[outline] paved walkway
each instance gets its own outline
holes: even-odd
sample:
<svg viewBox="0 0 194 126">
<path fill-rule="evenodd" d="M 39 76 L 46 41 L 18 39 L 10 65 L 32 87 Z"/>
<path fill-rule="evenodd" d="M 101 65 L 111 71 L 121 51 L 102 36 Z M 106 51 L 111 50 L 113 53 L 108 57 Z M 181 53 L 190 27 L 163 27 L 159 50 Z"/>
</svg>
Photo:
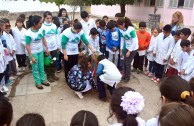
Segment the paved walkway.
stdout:
<svg viewBox="0 0 194 126">
<path fill-rule="evenodd" d="M 33 79 L 31 74 L 29 73 L 18 79 L 18 83 L 14 83 L 11 88 L 10 96 L 12 96 L 10 100 L 13 106 L 14 112 L 14 116 L 12 124 L 14 126 L 17 120 L 24 114 L 30 112 L 34 112 L 42 114 L 44 116 L 47 126 L 69 126 L 72 116 L 78 111 L 83 109 L 91 111 L 96 114 L 99 120 L 101 126 L 107 126 L 108 124 L 107 120 L 106 120 L 109 115 L 109 102 L 101 102 L 98 98 L 98 93 L 96 90 L 92 90 L 84 95 L 84 99 L 80 100 L 67 85 L 65 82 L 64 75 L 63 73 L 57 74 L 61 79 L 57 82 L 51 84 L 51 87 L 44 87 L 44 90 L 38 90 L 34 85 Z M 133 73 L 133 76 L 131 80 L 128 84 L 122 83 L 118 86 L 124 86 L 131 87 L 142 94 L 145 98 L 145 107 L 143 111 L 139 116 L 146 120 L 156 115 L 157 115 L 158 111 L 160 107 L 160 94 L 158 90 L 158 85 L 152 82 L 151 82 L 149 78 L 141 74 L 137 74 Z"/>
</svg>

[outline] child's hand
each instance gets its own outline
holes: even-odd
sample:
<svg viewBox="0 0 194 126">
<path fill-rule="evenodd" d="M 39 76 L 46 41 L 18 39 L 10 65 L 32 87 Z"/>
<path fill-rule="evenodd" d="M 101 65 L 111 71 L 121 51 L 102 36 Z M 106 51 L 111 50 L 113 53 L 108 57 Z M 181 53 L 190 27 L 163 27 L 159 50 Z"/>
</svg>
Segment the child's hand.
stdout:
<svg viewBox="0 0 194 126">
<path fill-rule="evenodd" d="M 129 50 L 126 54 L 127 59 L 130 55 L 130 51 Z"/>
<path fill-rule="evenodd" d="M 84 55 L 83 54 L 81 51 L 79 54 L 80 57 Z"/>
<path fill-rule="evenodd" d="M 181 70 L 181 75 L 185 75 L 185 70 L 183 70 L 185 69 Z"/>
<path fill-rule="evenodd" d="M 167 62 L 167 60 L 165 59 L 163 59 L 163 63 Z"/>
<path fill-rule="evenodd" d="M 153 53 L 153 56 L 156 57 L 156 53 Z"/>
<path fill-rule="evenodd" d="M 32 59 L 32 63 L 36 63 L 36 59 L 34 57 L 30 58 Z"/>
<path fill-rule="evenodd" d="M 68 56 L 66 55 L 64 55 L 64 60 L 68 61 Z"/>
<path fill-rule="evenodd" d="M 116 47 L 113 47 L 112 51 L 115 52 L 116 51 Z"/>
<path fill-rule="evenodd" d="M 175 65 L 175 61 L 174 63 L 173 59 L 170 59 L 170 65 Z"/>
</svg>

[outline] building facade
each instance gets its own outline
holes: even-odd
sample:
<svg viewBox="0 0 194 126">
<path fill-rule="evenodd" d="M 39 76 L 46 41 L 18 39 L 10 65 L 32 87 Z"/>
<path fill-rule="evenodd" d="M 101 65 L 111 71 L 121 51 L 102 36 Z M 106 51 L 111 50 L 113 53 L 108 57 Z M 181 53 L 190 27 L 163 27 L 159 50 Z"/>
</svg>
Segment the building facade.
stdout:
<svg viewBox="0 0 194 126">
<path fill-rule="evenodd" d="M 148 19 L 148 15 L 154 13 L 154 8 L 156 7 L 157 9 L 156 14 L 160 14 L 161 16 L 161 22 L 163 25 L 171 23 L 172 18 L 172 14 L 177 11 L 183 12 L 182 13 L 184 17 L 184 25 L 188 27 L 194 27 L 194 5 L 193 7 L 194 0 L 142 0 L 142 2 L 138 2 L 138 0 L 135 0 L 134 5 L 127 5 L 126 8 L 126 16 L 132 19 L 134 19 L 140 21 L 147 21 Z M 91 9 L 91 13 L 94 15 L 103 16 L 105 15 L 113 17 L 115 14 L 116 13 L 120 12 L 120 6 L 118 5 L 111 6 L 99 5 L 92 5 Z"/>
</svg>

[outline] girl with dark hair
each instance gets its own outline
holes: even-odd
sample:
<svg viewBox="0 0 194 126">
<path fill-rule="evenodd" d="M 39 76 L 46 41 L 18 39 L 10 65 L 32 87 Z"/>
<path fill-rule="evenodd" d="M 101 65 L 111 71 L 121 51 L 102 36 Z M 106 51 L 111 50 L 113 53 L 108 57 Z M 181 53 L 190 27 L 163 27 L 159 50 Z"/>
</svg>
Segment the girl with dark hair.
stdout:
<svg viewBox="0 0 194 126">
<path fill-rule="evenodd" d="M 5 98 L 1 97 L 0 98 L 0 126 L 10 126 L 11 124 L 11 123 L 13 116 L 13 109 L 11 103 L 8 102 Z"/>
<path fill-rule="evenodd" d="M 189 105 L 193 107 L 194 107 L 194 100 L 192 99 L 192 95 L 190 85 L 185 80 L 178 76 L 170 76 L 162 82 L 160 86 L 160 90 L 162 102 L 164 104 L 172 102 L 184 102 L 184 103 Z M 147 121 L 146 124 L 148 126 L 158 126 L 158 118 L 161 118 L 159 117 L 155 117 L 157 118 L 153 118 Z"/>
<path fill-rule="evenodd" d="M 118 123 L 116 123 L 110 126 L 145 126 L 145 121 L 138 117 L 137 117 L 139 113 L 143 110 L 144 106 L 144 98 L 141 94 L 137 92 L 133 89 L 128 87 L 121 87 L 117 89 L 116 89 L 112 95 L 110 105 L 110 113 L 111 111 L 108 121 L 114 114 L 116 118 Z"/>
<path fill-rule="evenodd" d="M 96 89 L 96 86 L 93 78 L 92 73 L 90 70 L 91 64 L 91 57 L 88 57 L 84 56 L 80 58 L 79 61 L 78 65 L 73 66 L 69 72 L 68 73 L 68 77 L 67 75 L 68 81 L 68 85 L 71 89 L 75 91 L 75 92 L 81 100 L 83 98 L 82 93 L 82 92 L 86 92 L 90 90 L 93 86 L 94 89 Z"/>
<path fill-rule="evenodd" d="M 96 114 L 95 116 L 92 112 L 88 111 L 82 110 L 78 112 L 72 117 L 71 121 L 70 126 L 99 126 L 98 120 L 96 116 Z"/>
<path fill-rule="evenodd" d="M 36 87 L 39 89 L 43 89 L 42 85 L 49 86 L 50 86 L 50 84 L 46 82 L 45 74 L 44 69 L 44 48 L 45 46 L 45 51 L 46 55 L 50 55 L 49 54 L 47 43 L 44 37 L 45 35 L 45 33 L 43 29 L 41 29 L 42 23 L 42 19 L 40 16 L 34 15 L 31 20 L 29 26 L 31 27 L 27 30 L 25 38 L 26 44 L 26 48 L 28 52 L 30 60 L 31 60 L 32 64 L 32 70 L 33 76 L 35 83 Z"/>
<path fill-rule="evenodd" d="M 52 22 L 52 16 L 51 12 L 47 11 L 45 11 L 43 15 L 44 19 L 44 24 L 43 22 L 42 28 L 44 31 L 45 35 L 45 39 L 47 43 L 48 49 L 48 50 L 50 53 L 50 59 L 54 61 L 48 66 L 45 66 L 45 72 L 47 73 L 47 77 L 48 81 L 52 83 L 53 82 L 59 80 L 59 78 L 55 76 L 56 66 L 57 51 L 60 51 L 60 43 L 58 42 L 59 40 L 58 35 L 57 26 L 53 23 Z"/>
<path fill-rule="evenodd" d="M 125 17 L 126 18 L 120 17 L 117 21 L 117 25 L 121 32 L 121 36 L 120 53 L 120 57 L 123 57 L 124 55 L 124 74 L 125 76 L 123 78 L 126 83 L 130 80 L 131 69 L 131 65 L 132 61 L 134 58 L 137 52 L 138 46 L 138 41 L 136 33 L 136 31 L 133 26 L 129 18 Z"/>
<path fill-rule="evenodd" d="M 42 115 L 34 113 L 29 113 L 24 115 L 17 121 L 16 126 L 46 126 L 45 121 Z"/>
<path fill-rule="evenodd" d="M 66 10 L 65 8 L 61 8 L 58 14 L 59 22 L 60 20 L 60 25 L 63 26 L 63 24 L 64 20 L 68 20 L 66 21 L 70 20 Z"/>
</svg>

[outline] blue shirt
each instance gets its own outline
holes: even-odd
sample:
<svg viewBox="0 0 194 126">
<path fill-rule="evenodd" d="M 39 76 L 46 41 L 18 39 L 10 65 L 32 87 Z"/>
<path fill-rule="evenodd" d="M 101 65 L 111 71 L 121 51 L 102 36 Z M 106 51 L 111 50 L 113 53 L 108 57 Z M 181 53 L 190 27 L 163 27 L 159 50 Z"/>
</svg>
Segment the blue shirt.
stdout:
<svg viewBox="0 0 194 126">
<path fill-rule="evenodd" d="M 112 33 L 109 29 L 106 36 L 106 45 L 110 50 L 114 49 L 112 48 L 115 47 L 119 49 L 120 47 L 120 43 L 121 39 L 120 30 L 119 29 L 115 27 L 113 32 Z"/>
<path fill-rule="evenodd" d="M 106 43 L 106 37 L 108 30 L 107 29 L 101 30 L 103 29 L 99 28 L 97 29 L 100 35 L 99 37 L 100 43 L 100 44 L 105 45 Z"/>
</svg>

